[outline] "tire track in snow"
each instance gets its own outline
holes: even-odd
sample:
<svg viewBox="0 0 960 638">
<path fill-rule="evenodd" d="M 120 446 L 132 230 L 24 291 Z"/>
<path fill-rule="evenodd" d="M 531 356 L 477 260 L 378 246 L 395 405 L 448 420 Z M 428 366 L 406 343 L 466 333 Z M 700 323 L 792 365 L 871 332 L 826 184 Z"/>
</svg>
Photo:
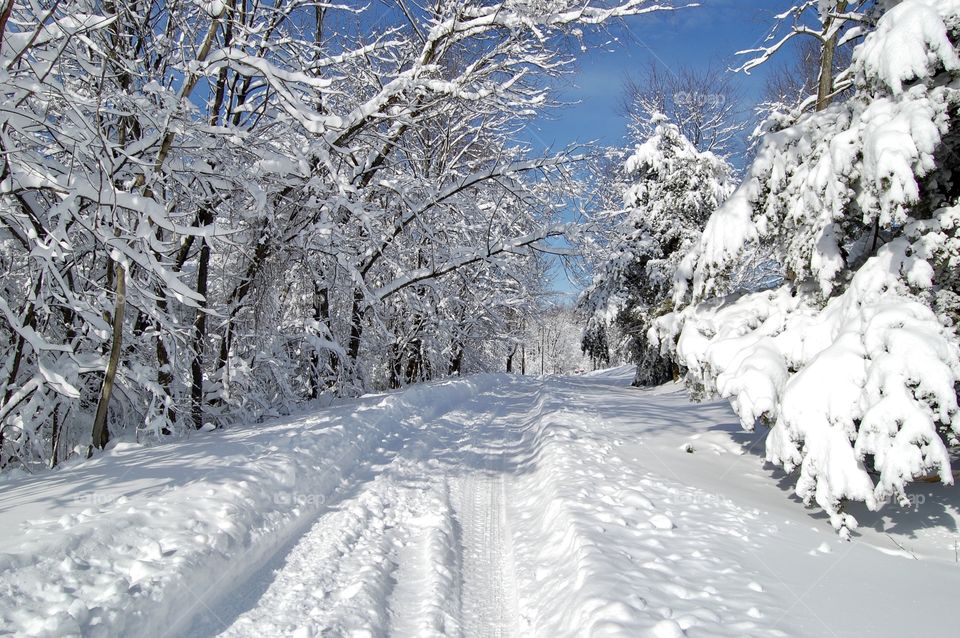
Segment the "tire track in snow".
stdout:
<svg viewBox="0 0 960 638">
<path fill-rule="evenodd" d="M 293 635 L 306 637 L 359 635 L 500 637 L 519 636 L 517 590 L 507 505 L 513 463 L 531 447 L 523 436 L 529 416 L 536 411 L 535 396 L 497 388 L 496 393 L 474 396 L 389 429 L 395 436 L 351 468 L 337 496 L 293 547 L 284 551 L 283 559 L 255 602 L 227 616 L 228 621 L 216 629 L 233 636 Z"/>
<path fill-rule="evenodd" d="M 388 597 L 395 583 L 394 545 L 402 544 L 407 533 L 406 520 L 422 511 L 424 471 L 414 466 L 430 451 L 431 436 L 424 437 L 424 425 L 450 418 L 473 392 L 473 384 L 462 384 L 457 395 L 414 412 L 419 398 L 436 391 L 432 385 L 385 397 L 373 408 L 373 419 L 358 419 L 356 439 L 345 441 L 343 447 L 356 456 L 334 449 L 333 462 L 341 467 L 338 485 L 327 493 L 317 515 L 301 517 L 300 532 L 288 543 L 275 545 L 269 559 L 231 580 L 221 580 L 227 584 L 214 602 L 201 600 L 203 610 L 182 622 L 184 626 L 168 629 L 169 635 L 208 636 L 217 633 L 240 636 L 310 635 L 333 631 L 328 635 L 346 635 L 359 628 L 382 627 L 387 623 L 386 610 L 369 604 L 359 613 L 350 613 L 364 597 L 355 594 L 381 592 L 379 599 Z M 313 586 L 319 597 L 303 595 L 304 583 Z M 364 570 L 358 586 L 359 562 L 371 568 Z M 381 506 L 368 507 L 369 502 L 380 502 Z"/>
<path fill-rule="evenodd" d="M 431 486 L 428 500 L 421 506 L 419 514 L 409 521 L 410 536 L 397 553 L 396 584 L 388 602 L 390 620 L 388 636 L 428 638 L 460 634 L 456 602 L 459 601 L 456 534 L 448 483 L 443 477 Z"/>
<path fill-rule="evenodd" d="M 512 540 L 507 515 L 507 480 L 504 451 L 511 439 L 509 423 L 505 422 L 496 456 L 491 449 L 487 451 L 488 462 L 485 470 L 468 474 L 459 481 L 459 490 L 462 561 L 462 588 L 461 609 L 463 634 L 469 638 L 504 638 L 518 635 L 519 614 Z M 493 418 L 479 427 L 492 428 Z"/>
</svg>

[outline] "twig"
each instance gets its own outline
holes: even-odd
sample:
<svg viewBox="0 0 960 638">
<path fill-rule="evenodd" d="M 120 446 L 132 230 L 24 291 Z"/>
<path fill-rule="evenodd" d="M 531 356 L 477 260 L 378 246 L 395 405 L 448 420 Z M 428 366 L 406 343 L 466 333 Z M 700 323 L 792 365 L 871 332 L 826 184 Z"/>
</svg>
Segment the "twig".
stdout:
<svg viewBox="0 0 960 638">
<path fill-rule="evenodd" d="M 916 561 L 920 559 L 911 551 L 906 548 L 901 544 L 894 539 L 890 534 L 885 534 L 894 544 L 902 550 L 910 554 Z"/>
</svg>

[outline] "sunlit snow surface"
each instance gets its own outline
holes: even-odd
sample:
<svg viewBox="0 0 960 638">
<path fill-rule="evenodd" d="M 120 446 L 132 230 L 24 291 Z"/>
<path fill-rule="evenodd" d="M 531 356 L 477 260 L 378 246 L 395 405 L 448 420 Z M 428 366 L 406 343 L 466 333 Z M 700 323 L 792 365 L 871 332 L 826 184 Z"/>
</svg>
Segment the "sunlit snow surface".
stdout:
<svg viewBox="0 0 960 638">
<path fill-rule="evenodd" d="M 960 568 L 955 559 L 959 497 L 954 489 L 923 485 L 913 492 L 913 510 L 889 506 L 877 515 L 856 509 L 861 525 L 850 542 L 840 541 L 821 513 L 797 503 L 784 476 L 762 464 L 763 433 L 743 434 L 726 403 L 691 404 L 676 385 L 641 391 L 630 387 L 631 369 L 574 377 L 481 376 L 431 384 L 395 394 L 374 396 L 298 418 L 198 435 L 191 440 L 148 449 L 123 443 L 97 459 L 41 476 L 9 479 L 0 486 L 0 628 L 22 635 L 437 636 L 867 636 L 948 635 L 954 625 L 952 601 Z"/>
</svg>

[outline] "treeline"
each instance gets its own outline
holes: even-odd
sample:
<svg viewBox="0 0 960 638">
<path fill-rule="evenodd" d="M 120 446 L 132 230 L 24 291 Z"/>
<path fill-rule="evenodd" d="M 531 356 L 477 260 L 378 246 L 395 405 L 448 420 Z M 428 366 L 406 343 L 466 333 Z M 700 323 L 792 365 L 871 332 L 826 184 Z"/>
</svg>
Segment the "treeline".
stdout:
<svg viewBox="0 0 960 638">
<path fill-rule="evenodd" d="M 103 446 L 116 434 L 161 435 L 279 411 L 294 403 L 503 364 L 512 346 L 507 335 L 533 310 L 529 300 L 544 288 L 543 241 L 565 230 L 555 219 L 568 190 L 569 153 L 533 156 L 515 142 L 517 130 L 550 104 L 550 80 L 569 66 L 568 43 L 611 19 L 649 11 L 645 0 L 593 5 L 477 2 L 334 4 L 303 0 L 232 0 L 174 3 L 158 0 L 5 0 L 0 7 L 0 393 L 0 467 L 36 468 Z"/>
</svg>

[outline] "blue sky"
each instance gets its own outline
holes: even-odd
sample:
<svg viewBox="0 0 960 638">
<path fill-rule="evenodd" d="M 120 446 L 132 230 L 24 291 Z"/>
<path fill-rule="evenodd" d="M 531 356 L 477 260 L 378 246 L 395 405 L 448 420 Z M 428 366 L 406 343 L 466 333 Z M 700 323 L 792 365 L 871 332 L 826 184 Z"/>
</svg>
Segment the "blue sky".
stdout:
<svg viewBox="0 0 960 638">
<path fill-rule="evenodd" d="M 735 55 L 736 51 L 756 46 L 771 30 L 774 15 L 793 4 L 785 0 L 700 0 L 700 6 L 629 18 L 614 28 L 607 39 L 617 38 L 604 46 L 600 41 L 588 42 L 587 51 L 580 54 L 574 74 L 569 77 L 560 95 L 564 102 L 580 102 L 576 105 L 565 107 L 540 120 L 527 131 L 529 141 L 538 146 L 563 146 L 569 143 L 596 140 L 606 145 L 620 145 L 626 126 L 616 110 L 624 78 L 642 73 L 652 59 L 668 71 L 684 65 L 699 68 L 711 66 L 725 68 L 736 66 L 746 58 Z M 750 75 L 736 74 L 747 101 L 756 100 L 762 92 L 766 70 L 762 66 Z"/>
<path fill-rule="evenodd" d="M 790 0 L 700 0 L 700 6 L 640 16 L 625 20 L 604 39 L 610 40 L 604 47 L 601 38 L 587 43 L 587 50 L 579 55 L 575 71 L 565 82 L 559 97 L 565 102 L 576 102 L 539 119 L 524 131 L 523 137 L 536 148 L 561 148 L 569 144 L 595 141 L 606 146 L 625 146 L 626 121 L 616 112 L 624 79 L 642 73 L 652 60 L 668 71 L 685 65 L 694 68 L 728 68 L 737 66 L 747 59 L 734 54 L 738 51 L 755 47 L 768 35 L 774 23 L 773 17 L 791 5 Z M 755 70 L 750 75 L 736 74 L 748 110 L 761 97 L 767 73 L 787 60 L 783 57 Z M 554 287 L 561 292 L 572 294 L 577 290 L 560 268 L 554 268 Z"/>
</svg>

